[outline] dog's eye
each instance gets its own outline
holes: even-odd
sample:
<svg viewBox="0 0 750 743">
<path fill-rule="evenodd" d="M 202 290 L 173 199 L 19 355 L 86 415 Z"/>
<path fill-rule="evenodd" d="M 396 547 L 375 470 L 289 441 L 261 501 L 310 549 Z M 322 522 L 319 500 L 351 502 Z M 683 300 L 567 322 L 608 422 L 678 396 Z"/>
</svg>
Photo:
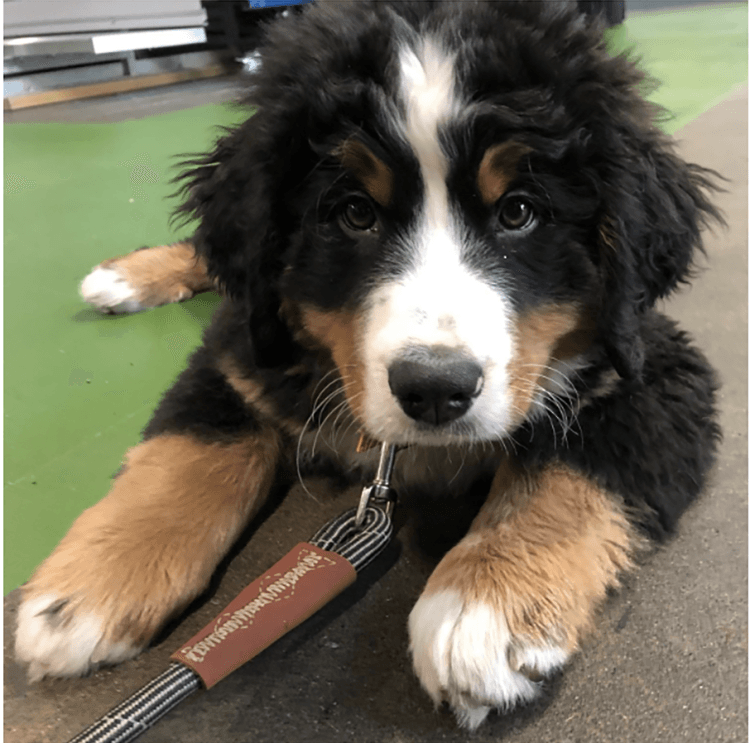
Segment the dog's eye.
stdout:
<svg viewBox="0 0 750 743">
<path fill-rule="evenodd" d="M 520 195 L 512 195 L 504 198 L 500 206 L 499 215 L 499 219 L 503 227 L 509 230 L 517 231 L 529 228 L 535 222 L 536 216 L 532 205 L 527 197 Z"/>
<path fill-rule="evenodd" d="M 371 202 L 363 196 L 352 196 L 344 204 L 340 216 L 345 226 L 354 231 L 367 231 L 375 228 L 377 221 L 377 216 Z"/>
</svg>

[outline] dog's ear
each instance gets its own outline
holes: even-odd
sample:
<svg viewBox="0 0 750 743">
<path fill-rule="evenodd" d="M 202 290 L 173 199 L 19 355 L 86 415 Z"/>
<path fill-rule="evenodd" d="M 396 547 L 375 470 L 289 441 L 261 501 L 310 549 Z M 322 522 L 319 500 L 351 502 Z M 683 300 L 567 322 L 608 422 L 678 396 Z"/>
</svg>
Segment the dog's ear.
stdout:
<svg viewBox="0 0 750 743">
<path fill-rule="evenodd" d="M 605 162 L 599 183 L 604 203 L 598 232 L 599 250 L 603 276 L 603 305 L 599 320 L 601 334 L 613 365 L 622 376 L 636 379 L 642 370 L 644 354 L 640 325 L 643 312 L 674 290 L 677 285 L 688 280 L 696 251 L 702 250 L 701 230 L 710 219 L 722 220 L 720 214 L 709 199 L 716 174 L 696 165 L 688 164 L 675 154 L 672 140 L 650 124 L 640 125 L 636 122 L 630 132 L 626 128 L 614 129 L 605 151 Z M 639 101 L 645 114 L 654 113 L 651 108 Z"/>
<path fill-rule="evenodd" d="M 292 361 L 296 348 L 289 330 L 280 316 L 281 300 L 277 289 L 283 266 L 281 251 L 283 237 L 277 205 L 280 175 L 285 170 L 284 162 L 271 162 L 273 158 L 284 159 L 282 152 L 277 156 L 262 145 L 263 135 L 255 116 L 233 130 L 227 130 L 209 154 L 184 161 L 185 172 L 176 180 L 182 184 L 183 204 L 175 213 L 178 220 L 199 220 L 194 239 L 196 250 L 206 261 L 210 275 L 217 280 L 226 295 L 246 308 L 256 365 L 271 368 Z"/>
</svg>

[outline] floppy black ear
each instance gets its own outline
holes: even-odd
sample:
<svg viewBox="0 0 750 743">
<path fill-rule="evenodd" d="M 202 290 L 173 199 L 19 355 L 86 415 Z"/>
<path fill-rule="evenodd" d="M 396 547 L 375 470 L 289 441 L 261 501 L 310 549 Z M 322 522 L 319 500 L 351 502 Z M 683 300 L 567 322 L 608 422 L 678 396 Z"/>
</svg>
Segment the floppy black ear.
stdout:
<svg viewBox="0 0 750 743">
<path fill-rule="evenodd" d="M 638 377 L 643 366 L 644 350 L 640 334 L 640 322 L 644 311 L 689 278 L 695 252 L 702 249 L 701 230 L 709 219 L 721 220 L 721 216 L 708 197 L 715 188 L 712 178 L 717 175 L 696 165 L 687 164 L 675 154 L 672 140 L 650 125 L 639 131 L 625 133 L 616 130 L 606 153 L 608 161 L 600 182 L 604 198 L 604 213 L 599 227 L 600 253 L 604 278 L 604 300 L 599 322 L 607 351 L 616 370 L 624 377 Z"/>
<path fill-rule="evenodd" d="M 196 251 L 205 258 L 210 276 L 218 280 L 226 295 L 245 306 L 256 364 L 261 367 L 274 367 L 291 361 L 296 347 L 288 328 L 279 315 L 281 302 L 277 286 L 284 266 L 281 251 L 284 235 L 278 224 L 282 220 L 277 208 L 280 174 L 285 171 L 284 156 L 270 151 L 279 149 L 268 144 L 264 147 L 260 116 L 256 115 L 220 139 L 210 154 L 183 162 L 187 169 L 177 180 L 182 182 L 185 201 L 176 214 L 179 218 L 200 220 L 194 239 Z"/>
</svg>

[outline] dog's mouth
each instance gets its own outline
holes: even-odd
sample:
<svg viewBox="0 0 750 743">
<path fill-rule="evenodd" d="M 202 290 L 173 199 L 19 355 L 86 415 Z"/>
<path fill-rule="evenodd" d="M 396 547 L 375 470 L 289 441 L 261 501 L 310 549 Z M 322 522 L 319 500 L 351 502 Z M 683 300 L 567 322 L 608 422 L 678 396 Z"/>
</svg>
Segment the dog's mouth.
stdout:
<svg viewBox="0 0 750 743">
<path fill-rule="evenodd" d="M 485 443 L 498 437 L 482 435 L 480 426 L 467 418 L 437 425 L 423 422 L 410 420 L 406 423 L 395 426 L 384 425 L 379 422 L 375 425 L 366 425 L 364 429 L 366 440 L 386 443 L 399 446 L 443 447 L 457 445 L 469 445 Z"/>
</svg>

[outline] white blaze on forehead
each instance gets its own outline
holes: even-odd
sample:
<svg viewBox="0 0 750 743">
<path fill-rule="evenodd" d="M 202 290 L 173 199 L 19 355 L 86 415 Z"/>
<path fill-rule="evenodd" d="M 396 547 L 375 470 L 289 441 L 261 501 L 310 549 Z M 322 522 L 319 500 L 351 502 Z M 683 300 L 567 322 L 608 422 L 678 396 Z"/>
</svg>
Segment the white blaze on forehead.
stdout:
<svg viewBox="0 0 750 743">
<path fill-rule="evenodd" d="M 460 108 L 455 92 L 454 55 L 446 52 L 436 40 L 426 36 L 413 46 L 404 47 L 400 52 L 401 90 L 405 105 L 404 136 L 414 153 L 419 165 L 424 187 L 418 223 L 408 245 L 411 268 L 407 281 L 416 292 L 413 310 L 423 316 L 435 318 L 433 312 L 423 304 L 429 301 L 454 287 L 457 274 L 467 273 L 461 265 L 461 243 L 460 230 L 451 217 L 447 184 L 448 158 L 440 143 L 440 127 L 456 116 Z M 440 314 L 444 317 L 451 309 L 445 308 Z"/>
<path fill-rule="evenodd" d="M 400 53 L 401 89 L 405 104 L 404 135 L 417 157 L 425 187 L 424 216 L 431 227 L 447 228 L 448 216 L 448 198 L 446 182 L 448 163 L 439 141 L 439 127 L 455 116 L 459 108 L 454 92 L 454 58 L 443 51 L 435 41 L 426 37 L 416 51 L 410 47 L 403 48 Z"/>
<path fill-rule="evenodd" d="M 409 237 L 410 272 L 388 292 L 386 306 L 406 323 L 388 329 L 394 343 L 402 346 L 406 338 L 398 338 L 408 326 L 412 342 L 428 345 L 439 343 L 454 346 L 463 344 L 457 332 L 455 313 L 458 308 L 455 300 L 467 286 L 476 283 L 476 278 L 468 276 L 461 264 L 461 231 L 450 213 L 448 190 L 446 180 L 449 168 L 448 158 L 440 143 L 440 127 L 456 116 L 460 108 L 455 93 L 454 56 L 444 50 L 436 40 L 426 36 L 412 46 L 403 47 L 400 54 L 401 90 L 405 105 L 404 136 L 416 156 L 422 177 L 424 190 L 415 232 Z"/>
</svg>

